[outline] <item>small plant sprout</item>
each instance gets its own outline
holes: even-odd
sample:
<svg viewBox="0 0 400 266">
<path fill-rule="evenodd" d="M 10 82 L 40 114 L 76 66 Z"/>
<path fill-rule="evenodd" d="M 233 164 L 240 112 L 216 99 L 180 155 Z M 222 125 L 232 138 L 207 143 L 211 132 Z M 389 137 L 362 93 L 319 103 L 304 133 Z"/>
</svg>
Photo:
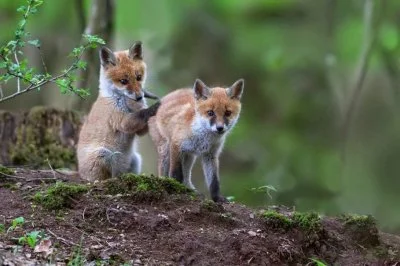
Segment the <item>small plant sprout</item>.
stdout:
<svg viewBox="0 0 400 266">
<path fill-rule="evenodd" d="M 18 217 L 14 219 L 13 220 L 10 227 L 8 228 L 7 233 L 13 231 L 18 227 L 23 225 L 25 222 L 25 221 L 24 217 Z"/>
<path fill-rule="evenodd" d="M 251 188 L 250 190 L 256 193 L 260 193 L 265 194 L 271 199 L 272 199 L 271 191 L 277 192 L 276 188 L 270 185 L 266 185 L 258 187 L 254 188 Z"/>
<path fill-rule="evenodd" d="M 327 266 L 327 264 L 326 264 L 320 260 L 315 258 L 311 258 L 310 260 L 315 263 L 314 264 L 314 265 L 319 266 Z"/>
<path fill-rule="evenodd" d="M 0 224 L 0 234 L 5 232 L 5 225 L 4 224 Z"/>
<path fill-rule="evenodd" d="M 226 199 L 230 202 L 234 202 L 235 198 L 235 196 L 227 196 Z"/>
<path fill-rule="evenodd" d="M 18 243 L 21 245 L 25 245 L 26 243 L 29 247 L 33 248 L 37 245 L 40 239 L 43 238 L 43 233 L 40 231 L 33 231 L 31 232 L 26 234 L 18 239 Z"/>
</svg>

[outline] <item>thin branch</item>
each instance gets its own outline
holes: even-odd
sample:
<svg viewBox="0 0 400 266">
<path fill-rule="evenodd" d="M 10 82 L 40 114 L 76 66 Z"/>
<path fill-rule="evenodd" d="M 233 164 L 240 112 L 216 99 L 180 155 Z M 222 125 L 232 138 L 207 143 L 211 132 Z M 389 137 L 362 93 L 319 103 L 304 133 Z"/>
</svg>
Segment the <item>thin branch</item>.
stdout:
<svg viewBox="0 0 400 266">
<path fill-rule="evenodd" d="M 48 228 L 47 231 L 49 233 L 58 240 L 59 240 L 65 244 L 76 246 L 78 245 L 72 241 L 66 239 L 58 236 L 50 230 Z"/>
<path fill-rule="evenodd" d="M 17 51 L 14 52 L 14 56 L 17 66 L 18 64 L 18 69 L 20 66 L 20 65 L 17 54 Z M 19 93 L 21 90 L 20 82 L 20 78 L 17 78 L 17 87 Z"/>
<path fill-rule="evenodd" d="M 52 172 L 54 178 L 56 178 L 56 175 L 54 170 L 50 163 L 49 159 L 47 157 L 46 160 L 48 164 L 48 165 L 50 168 Z"/>
<path fill-rule="evenodd" d="M 374 0 L 365 0 L 364 11 L 364 30 L 363 45 L 356 70 L 354 87 L 351 94 L 350 101 L 345 113 L 344 120 L 342 125 L 343 143 L 342 158 L 344 159 L 345 152 L 346 148 L 346 144 L 349 132 L 351 122 L 359 99 L 361 94 L 368 68 L 370 59 L 374 45 L 376 40 L 377 30 L 377 22 L 374 26 Z"/>
<path fill-rule="evenodd" d="M 93 0 L 91 6 L 90 14 L 86 22 L 87 23 L 84 32 L 85 34 L 96 35 L 100 36 L 109 45 L 110 45 L 114 31 L 115 2 L 114 0 Z M 93 71 L 99 67 L 99 60 L 97 60 L 97 53 L 93 50 L 92 50 L 85 54 L 83 60 L 87 62 L 88 66 L 86 70 L 80 70 L 77 75 L 78 77 L 76 87 L 80 88 L 84 88 L 88 87 L 90 81 L 92 76 L 97 74 Z"/>
<path fill-rule="evenodd" d="M 87 49 L 83 49 L 83 50 L 69 68 L 63 73 L 51 78 L 52 79 L 44 79 L 35 84 L 33 83 L 32 83 L 26 88 L 8 96 L 0 98 L 0 103 L 18 96 L 36 89 L 50 82 L 54 83 L 59 79 L 64 78 L 62 77 L 68 76 L 69 73 L 77 68 L 76 65 L 81 58 L 82 58 L 84 50 L 86 50 Z M 18 74 L 8 71 L 8 74 L 12 75 L 16 77 L 23 78 Z M 69 90 L 77 95 L 82 98 L 84 98 L 78 94 L 75 93 L 73 89 L 69 88 L 68 87 Z M 31 81 L 27 80 L 25 81 L 29 82 Z"/>
<path fill-rule="evenodd" d="M 337 70 L 337 62 L 335 49 L 334 45 L 335 41 L 335 34 L 337 19 L 336 21 L 337 4 L 337 0 L 326 0 L 325 13 L 326 21 L 325 30 L 326 28 L 325 45 L 326 49 L 325 54 L 325 67 L 327 79 L 328 84 L 338 107 L 340 115 L 343 115 L 344 111 L 344 101 L 345 97 L 343 89 L 344 85 L 344 79 L 339 74 Z"/>
<path fill-rule="evenodd" d="M 40 48 L 41 47 L 38 47 L 39 53 L 41 59 L 42 67 L 43 65 L 43 69 L 47 75 L 48 72 L 47 67 L 45 63 L 42 51 Z"/>
</svg>

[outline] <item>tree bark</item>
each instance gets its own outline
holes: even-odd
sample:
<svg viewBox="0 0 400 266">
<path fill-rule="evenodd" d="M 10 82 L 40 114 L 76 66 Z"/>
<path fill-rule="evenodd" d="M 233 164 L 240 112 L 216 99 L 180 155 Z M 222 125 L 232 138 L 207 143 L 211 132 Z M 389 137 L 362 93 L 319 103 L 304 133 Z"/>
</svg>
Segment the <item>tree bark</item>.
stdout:
<svg viewBox="0 0 400 266">
<path fill-rule="evenodd" d="M 54 108 L 37 106 L 31 109 L 30 111 L 21 113 L 4 111 L 0 111 L 0 164 L 7 165 L 23 165 L 34 168 L 45 167 L 47 168 L 49 164 L 54 168 L 76 168 L 76 160 L 75 151 L 81 125 L 81 118 L 76 112 L 59 110 Z"/>
<path fill-rule="evenodd" d="M 107 46 L 112 46 L 112 42 L 114 31 L 115 5 L 114 0 L 93 0 L 90 13 L 85 30 L 84 29 L 84 34 L 96 35 L 100 37 L 105 40 Z M 98 80 L 99 62 L 97 54 L 97 50 L 90 49 L 83 57 L 83 60 L 87 62 L 87 70 L 81 70 L 78 76 L 77 88 L 87 88 L 90 86 L 90 82 L 93 81 L 93 83 Z M 84 101 L 79 101 L 78 103 L 74 104 L 76 108 L 80 108 L 84 105 Z"/>
</svg>

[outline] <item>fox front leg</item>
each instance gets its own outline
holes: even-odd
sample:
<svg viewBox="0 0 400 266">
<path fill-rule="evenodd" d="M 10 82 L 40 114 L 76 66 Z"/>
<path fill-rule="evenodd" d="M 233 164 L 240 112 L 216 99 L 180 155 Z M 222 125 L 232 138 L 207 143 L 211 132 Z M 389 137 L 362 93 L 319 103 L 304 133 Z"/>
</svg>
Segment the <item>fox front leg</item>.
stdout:
<svg viewBox="0 0 400 266">
<path fill-rule="evenodd" d="M 211 197 L 214 202 L 229 202 L 226 198 L 222 196 L 220 192 L 219 171 L 219 160 L 217 156 L 213 154 L 205 154 L 202 158 L 202 164 L 203 170 L 207 185 L 208 186 Z"/>
<path fill-rule="evenodd" d="M 168 173 L 169 177 L 175 178 L 178 181 L 182 183 L 183 181 L 183 177 L 182 160 L 181 155 L 179 151 L 179 146 L 174 144 L 170 144 L 169 151 L 169 157 L 170 161 L 169 162 L 169 171 Z"/>
<path fill-rule="evenodd" d="M 121 130 L 126 133 L 136 133 L 143 134 L 147 133 L 148 127 L 148 122 L 149 118 L 155 115 L 160 105 L 159 101 L 148 108 L 140 110 L 140 111 L 132 113 L 125 115 L 121 122 Z"/>
</svg>

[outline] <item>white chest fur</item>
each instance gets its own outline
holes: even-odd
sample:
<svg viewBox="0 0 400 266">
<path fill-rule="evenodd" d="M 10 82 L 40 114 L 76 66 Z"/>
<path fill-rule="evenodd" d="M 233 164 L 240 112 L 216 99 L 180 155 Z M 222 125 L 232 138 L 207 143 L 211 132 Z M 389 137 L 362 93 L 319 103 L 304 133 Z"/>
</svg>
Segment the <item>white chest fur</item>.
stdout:
<svg viewBox="0 0 400 266">
<path fill-rule="evenodd" d="M 193 153 L 197 155 L 208 153 L 214 153 L 219 151 L 223 145 L 225 140 L 225 134 L 221 135 L 211 131 L 211 128 L 208 120 L 197 117 L 194 121 L 192 125 L 192 135 L 188 138 L 182 142 L 181 151 L 184 152 Z"/>
</svg>

